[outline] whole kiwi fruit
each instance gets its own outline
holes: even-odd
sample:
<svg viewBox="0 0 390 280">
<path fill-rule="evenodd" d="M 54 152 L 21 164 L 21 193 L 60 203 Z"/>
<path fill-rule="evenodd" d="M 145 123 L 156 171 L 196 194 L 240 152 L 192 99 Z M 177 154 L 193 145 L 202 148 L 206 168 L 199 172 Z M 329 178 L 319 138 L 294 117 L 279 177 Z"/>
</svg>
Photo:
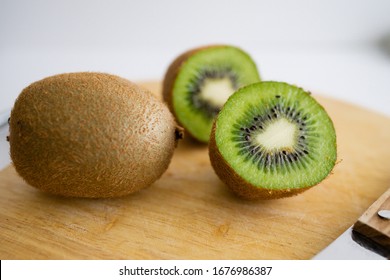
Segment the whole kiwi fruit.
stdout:
<svg viewBox="0 0 390 280">
<path fill-rule="evenodd" d="M 10 116 L 10 155 L 17 173 L 30 185 L 46 192 L 64 196 L 98 198 L 123 196 L 137 191 L 150 185 L 160 177 L 168 167 L 178 140 L 182 135 L 181 128 L 177 126 L 174 118 L 165 104 L 155 98 L 150 92 L 123 78 L 105 73 L 82 72 L 55 75 L 36 82 L 24 89 L 16 100 Z"/>
<path fill-rule="evenodd" d="M 241 88 L 230 97 L 221 110 L 213 125 L 209 147 L 209 154 L 213 168 L 222 181 L 239 196 L 248 199 L 270 199 L 291 196 L 302 192 L 316 185 L 329 175 L 335 164 L 337 156 L 336 133 L 331 119 L 323 107 L 306 91 L 301 88 L 281 82 L 266 81 L 249 85 Z"/>
</svg>

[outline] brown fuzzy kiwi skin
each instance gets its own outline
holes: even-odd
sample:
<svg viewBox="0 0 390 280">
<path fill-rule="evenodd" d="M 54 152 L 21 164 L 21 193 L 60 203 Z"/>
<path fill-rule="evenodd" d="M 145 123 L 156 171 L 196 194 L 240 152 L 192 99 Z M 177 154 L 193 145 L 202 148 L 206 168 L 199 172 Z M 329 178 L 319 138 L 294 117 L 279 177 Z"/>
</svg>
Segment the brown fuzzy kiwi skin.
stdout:
<svg viewBox="0 0 390 280">
<path fill-rule="evenodd" d="M 169 66 L 165 74 L 163 81 L 163 86 L 162 91 L 163 99 L 167 104 L 170 110 L 181 127 L 183 124 L 178 120 L 177 116 L 173 107 L 173 96 L 172 98 L 174 84 L 177 76 L 179 73 L 184 62 L 193 55 L 198 52 L 207 49 L 220 47 L 224 47 L 227 45 L 221 45 L 216 44 L 214 45 L 209 45 L 196 48 L 187 51 L 178 56 Z M 186 129 L 186 134 L 199 141 L 203 142 L 202 140 L 198 139 L 187 130 Z"/>
<path fill-rule="evenodd" d="M 244 199 L 251 200 L 264 200 L 275 199 L 294 196 L 307 190 L 312 187 L 301 188 L 297 189 L 284 189 L 280 190 L 268 189 L 254 186 L 245 180 L 235 172 L 235 171 L 223 157 L 218 148 L 216 144 L 215 135 L 217 119 L 213 123 L 210 139 L 209 146 L 209 155 L 212 166 L 215 172 L 222 181 L 238 196 Z"/>
<path fill-rule="evenodd" d="M 34 83 L 23 90 L 17 99 L 11 112 L 9 141 L 11 159 L 18 174 L 30 185 L 48 193 L 69 197 L 84 197 L 93 198 L 116 197 L 130 194 L 149 186 L 159 178 L 168 167 L 178 140 L 183 135 L 165 104 L 155 98 L 151 93 L 131 82 L 117 76 L 102 73 L 82 72 L 62 74 L 49 77 Z"/>
</svg>

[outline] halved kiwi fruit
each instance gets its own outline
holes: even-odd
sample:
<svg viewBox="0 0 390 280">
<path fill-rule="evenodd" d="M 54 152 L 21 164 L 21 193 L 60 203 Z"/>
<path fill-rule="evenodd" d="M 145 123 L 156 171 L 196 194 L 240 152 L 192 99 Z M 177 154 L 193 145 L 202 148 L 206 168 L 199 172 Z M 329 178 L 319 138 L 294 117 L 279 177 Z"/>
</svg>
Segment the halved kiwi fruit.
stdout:
<svg viewBox="0 0 390 280">
<path fill-rule="evenodd" d="M 280 82 L 260 82 L 241 88 L 228 99 L 215 121 L 212 130 L 209 147 L 209 153 L 212 165 L 220 179 L 226 183 L 237 195 L 249 199 L 269 199 L 290 196 L 301 192 L 317 184 L 329 175 L 335 164 L 337 155 L 335 130 L 332 121 L 324 109 L 309 93 L 298 87 Z"/>
<path fill-rule="evenodd" d="M 186 52 L 179 56 L 169 67 L 164 78 L 163 89 L 163 94 L 164 98 L 177 120 L 179 124 L 185 128 L 189 135 L 202 142 L 208 142 L 210 135 L 212 124 L 215 117 L 230 95 L 242 86 L 260 81 L 259 73 L 254 62 L 248 54 L 242 50 L 236 47 L 224 45 L 217 45 L 193 49 Z"/>
</svg>

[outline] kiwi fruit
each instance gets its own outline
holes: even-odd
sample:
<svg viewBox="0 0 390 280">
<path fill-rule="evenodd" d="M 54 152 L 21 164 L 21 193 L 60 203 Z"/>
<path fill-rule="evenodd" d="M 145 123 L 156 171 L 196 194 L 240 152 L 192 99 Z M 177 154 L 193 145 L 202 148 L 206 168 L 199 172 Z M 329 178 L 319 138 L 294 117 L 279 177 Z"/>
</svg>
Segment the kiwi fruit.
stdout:
<svg viewBox="0 0 390 280">
<path fill-rule="evenodd" d="M 327 177 L 335 165 L 337 154 L 336 135 L 333 123 L 325 110 L 310 94 L 299 87 L 280 82 L 267 81 L 253 84 L 241 88 L 230 97 L 218 115 L 213 125 L 209 146 L 209 154 L 212 165 L 216 173 L 225 184 L 237 195 L 247 199 L 270 199 L 291 196 L 304 191 L 317 184 Z"/>
<path fill-rule="evenodd" d="M 260 81 L 260 77 L 256 65 L 250 56 L 245 52 L 239 48 L 227 45 L 213 45 L 192 49 L 182 54 L 175 59 L 168 68 L 163 81 L 163 96 L 169 107 L 180 125 L 185 128 L 187 134 L 201 142 L 208 143 L 213 122 L 219 111 L 230 95 L 242 86 Z"/>
<path fill-rule="evenodd" d="M 123 78 L 103 73 L 80 72 L 55 75 L 36 82 L 24 89 L 18 97 L 11 112 L 9 138 L 11 159 L 18 174 L 30 185 L 46 192 L 63 196 L 96 198 L 123 196 L 137 191 L 150 185 L 158 179 L 168 167 L 178 139 L 182 137 L 181 128 L 177 126 L 173 116 L 165 104 L 154 97 L 150 92 Z"/>
</svg>

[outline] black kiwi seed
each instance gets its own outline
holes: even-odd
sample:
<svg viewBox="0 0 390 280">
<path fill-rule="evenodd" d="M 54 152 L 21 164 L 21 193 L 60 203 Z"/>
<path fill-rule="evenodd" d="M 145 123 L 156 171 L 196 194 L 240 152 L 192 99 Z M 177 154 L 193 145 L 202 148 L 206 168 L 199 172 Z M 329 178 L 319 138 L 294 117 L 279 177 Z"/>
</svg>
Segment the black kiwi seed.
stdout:
<svg viewBox="0 0 390 280">
<path fill-rule="evenodd" d="M 280 153 L 277 153 L 276 156 L 276 160 L 275 161 L 277 165 L 281 164 L 281 157 Z"/>
</svg>

